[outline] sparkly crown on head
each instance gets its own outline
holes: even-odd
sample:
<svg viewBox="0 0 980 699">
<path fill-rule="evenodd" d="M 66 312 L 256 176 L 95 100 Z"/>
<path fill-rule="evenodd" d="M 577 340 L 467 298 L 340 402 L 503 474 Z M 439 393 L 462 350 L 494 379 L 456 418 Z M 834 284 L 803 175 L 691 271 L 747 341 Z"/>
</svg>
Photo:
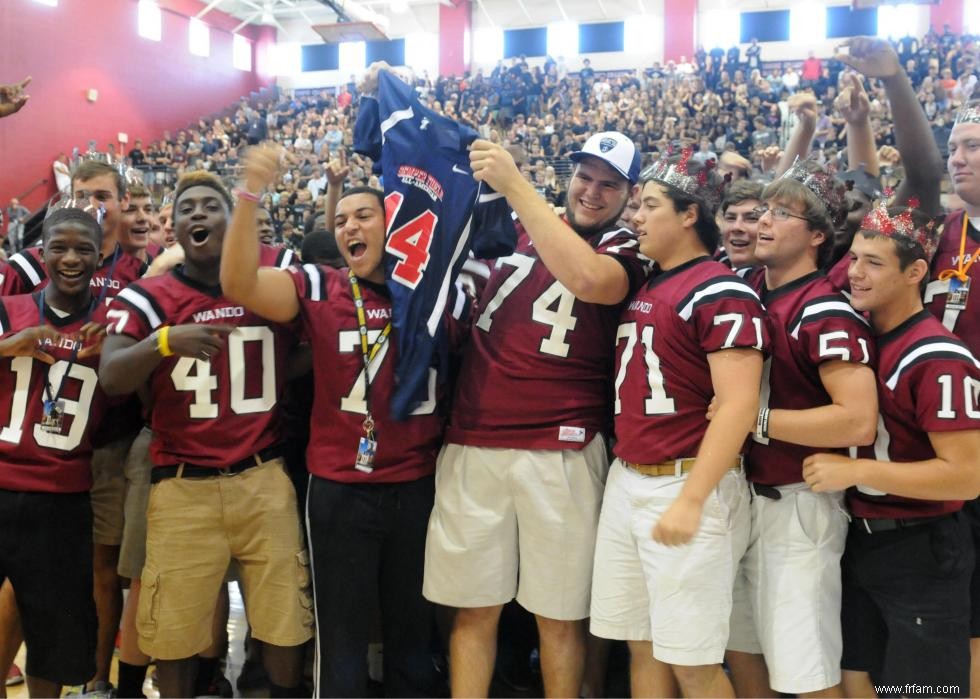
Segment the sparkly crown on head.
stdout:
<svg viewBox="0 0 980 699">
<path fill-rule="evenodd" d="M 668 149 L 667 154 L 642 172 L 641 181 L 655 181 L 678 190 L 690 196 L 701 199 L 711 208 L 716 208 L 720 200 L 725 186 L 730 180 L 730 175 L 726 175 L 720 184 L 716 186 L 711 184 L 710 173 L 716 166 L 714 158 L 701 163 L 696 173 L 692 174 L 689 167 L 693 153 L 693 148 L 689 146 L 680 151 L 680 159 L 675 163 L 669 162 L 673 149 Z"/>
<path fill-rule="evenodd" d="M 920 245 L 929 261 L 931 261 L 938 247 L 941 234 L 941 230 L 935 219 L 930 219 L 923 227 L 916 226 L 913 217 L 913 210 L 917 209 L 919 203 L 918 199 L 913 198 L 908 201 L 908 206 L 894 217 L 889 215 L 888 209 L 885 199 L 879 200 L 861 222 L 860 229 L 866 231 L 889 238 L 896 238 L 900 237 Z"/>
<path fill-rule="evenodd" d="M 829 216 L 836 227 L 842 225 L 846 219 L 848 208 L 846 198 L 847 186 L 835 179 L 833 174 L 821 167 L 815 170 L 810 169 L 805 165 L 808 161 L 797 159 L 793 164 L 779 179 L 790 179 L 798 182 L 811 191 L 825 206 Z"/>
<path fill-rule="evenodd" d="M 975 91 L 978 81 L 976 75 L 971 75 L 967 83 L 963 88 L 964 97 L 962 105 L 955 115 L 954 126 L 961 123 L 973 123 L 980 124 L 980 99 L 974 96 Z"/>
</svg>

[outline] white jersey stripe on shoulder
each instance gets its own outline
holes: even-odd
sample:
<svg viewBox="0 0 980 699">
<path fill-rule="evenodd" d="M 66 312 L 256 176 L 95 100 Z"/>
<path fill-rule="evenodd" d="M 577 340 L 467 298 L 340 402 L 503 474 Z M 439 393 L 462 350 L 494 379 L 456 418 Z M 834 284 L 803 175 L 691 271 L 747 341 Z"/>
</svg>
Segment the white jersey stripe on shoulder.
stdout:
<svg viewBox="0 0 980 699">
<path fill-rule="evenodd" d="M 452 313 L 454 319 L 458 320 L 460 319 L 465 308 L 467 297 L 466 293 L 460 281 L 457 280 L 455 284 L 455 292 L 456 296 L 455 303 Z"/>
<path fill-rule="evenodd" d="M 287 248 L 282 256 L 278 266 L 281 269 L 286 269 L 292 264 L 293 260 L 294 254 L 292 250 Z"/>
<path fill-rule="evenodd" d="M 798 339 L 798 335 L 802 325 L 808 318 L 819 314 L 831 311 L 838 311 L 852 316 L 858 320 L 864 325 L 868 325 L 867 320 L 850 306 L 850 304 L 843 300 L 834 300 L 832 301 L 826 301 L 810 305 L 805 308 L 799 321 L 793 328 L 791 334 L 794 339 Z"/>
<path fill-rule="evenodd" d="M 726 281 L 721 281 L 711 284 L 695 293 L 688 302 L 679 312 L 680 317 L 686 321 L 690 319 L 693 314 L 694 310 L 704 298 L 732 292 L 741 295 L 750 296 L 758 300 L 758 295 L 745 283 L 741 281 L 728 280 Z"/>
<path fill-rule="evenodd" d="M 34 286 L 39 285 L 42 280 L 38 273 L 23 253 L 17 253 L 9 258 L 9 263 L 17 266 L 30 280 Z"/>
<path fill-rule="evenodd" d="M 151 329 L 155 330 L 164 323 L 157 313 L 149 299 L 132 287 L 126 287 L 118 294 L 117 298 L 124 300 L 143 314 L 144 318 Z"/>
<path fill-rule="evenodd" d="M 485 194 L 480 194 L 478 197 L 477 202 L 482 204 L 491 202 L 503 198 L 503 195 L 497 192 L 490 192 Z"/>
<path fill-rule="evenodd" d="M 384 143 L 386 132 L 400 122 L 406 119 L 410 119 L 415 115 L 411 106 L 405 109 L 393 111 L 381 124 L 382 142 Z"/>
<path fill-rule="evenodd" d="M 918 347 L 904 355 L 887 380 L 886 385 L 890 390 L 894 389 L 904 370 L 911 364 L 923 356 L 933 354 L 952 353 L 960 355 L 969 360 L 980 370 L 980 364 L 970 351 L 963 346 L 952 342 L 937 341 Z"/>
<path fill-rule="evenodd" d="M 321 273 L 317 265 L 308 263 L 303 265 L 304 272 L 307 278 L 308 292 L 310 300 L 315 301 L 322 301 L 320 290 L 322 286 L 321 279 Z"/>
</svg>

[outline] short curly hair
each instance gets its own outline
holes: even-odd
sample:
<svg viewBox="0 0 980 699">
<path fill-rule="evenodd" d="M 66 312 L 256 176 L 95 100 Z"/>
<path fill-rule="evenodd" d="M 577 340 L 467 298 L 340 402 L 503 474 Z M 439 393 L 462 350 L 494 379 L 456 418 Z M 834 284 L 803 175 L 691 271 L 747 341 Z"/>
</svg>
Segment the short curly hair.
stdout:
<svg viewBox="0 0 980 699">
<path fill-rule="evenodd" d="M 174 209 L 176 213 L 178 203 L 183 193 L 190 188 L 198 186 L 208 187 L 215 190 L 220 195 L 227 205 L 229 212 L 233 210 L 234 206 L 234 202 L 231 194 L 218 177 L 212 173 L 203 170 L 188 172 L 181 176 L 177 183 L 173 199 Z"/>
</svg>

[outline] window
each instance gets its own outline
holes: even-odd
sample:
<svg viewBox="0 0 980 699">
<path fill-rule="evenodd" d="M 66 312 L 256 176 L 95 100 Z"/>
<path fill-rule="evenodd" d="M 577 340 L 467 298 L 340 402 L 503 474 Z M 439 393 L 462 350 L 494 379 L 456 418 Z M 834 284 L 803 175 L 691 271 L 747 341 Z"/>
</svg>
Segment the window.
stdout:
<svg viewBox="0 0 980 699">
<path fill-rule="evenodd" d="M 408 35 L 405 39 L 405 65 L 413 66 L 419 72 L 427 70 L 431 76 L 438 72 L 439 54 L 439 44 L 438 35 L 422 33 Z M 466 55 L 466 49 L 464 45 L 464 55 Z"/>
<path fill-rule="evenodd" d="M 889 37 L 898 39 L 914 31 L 919 24 L 918 9 L 915 5 L 909 4 L 889 6 L 884 5 L 878 8 L 878 36 L 885 38 Z"/>
<path fill-rule="evenodd" d="M 138 7 L 138 33 L 141 37 L 155 41 L 161 41 L 162 31 L 162 21 L 161 10 L 154 0 L 140 0 Z"/>
<path fill-rule="evenodd" d="M 208 57 L 210 53 L 209 28 L 205 23 L 195 18 L 190 18 L 189 31 L 189 50 L 191 54 L 204 57 Z"/>
<path fill-rule="evenodd" d="M 578 26 L 571 22 L 558 22 L 547 25 L 547 51 L 549 56 L 556 57 L 561 56 L 568 57 L 577 55 L 579 51 L 579 35 Z"/>
<path fill-rule="evenodd" d="M 980 3 L 967 1 L 963 6 L 964 14 L 963 23 L 964 33 L 975 35 L 980 34 Z"/>
<path fill-rule="evenodd" d="M 663 35 L 659 19 L 652 15 L 643 15 L 627 19 L 624 24 L 624 51 L 628 53 L 657 53 Z"/>
<path fill-rule="evenodd" d="M 252 49 L 251 42 L 244 37 L 234 33 L 233 38 L 233 52 L 232 61 L 235 68 L 245 71 L 251 71 L 252 67 Z"/>
<path fill-rule="evenodd" d="M 473 36 L 473 61 L 479 64 L 489 64 L 494 65 L 503 58 L 503 31 L 495 27 L 489 27 L 476 30 Z"/>
<path fill-rule="evenodd" d="M 699 13 L 700 43 L 708 50 L 718 47 L 726 49 L 739 43 L 740 18 L 737 11 L 729 9 L 719 9 Z"/>
<path fill-rule="evenodd" d="M 301 46 L 296 43 L 281 43 L 271 46 L 269 65 L 271 69 L 271 74 L 277 76 L 286 76 L 297 75 L 303 71 L 304 66 L 302 58 Z M 331 46 L 326 44 L 319 44 L 316 46 Z M 313 70 L 318 68 L 309 68 Z"/>
<path fill-rule="evenodd" d="M 362 41 L 357 42 L 341 42 L 339 45 L 339 68 L 344 77 L 350 74 L 359 74 L 364 71 L 366 64 L 366 43 Z"/>
<path fill-rule="evenodd" d="M 790 10 L 790 41 L 799 44 L 809 44 L 826 39 L 827 27 L 827 12 L 825 6 L 810 2 L 806 2 L 798 5 L 794 4 Z"/>
</svg>

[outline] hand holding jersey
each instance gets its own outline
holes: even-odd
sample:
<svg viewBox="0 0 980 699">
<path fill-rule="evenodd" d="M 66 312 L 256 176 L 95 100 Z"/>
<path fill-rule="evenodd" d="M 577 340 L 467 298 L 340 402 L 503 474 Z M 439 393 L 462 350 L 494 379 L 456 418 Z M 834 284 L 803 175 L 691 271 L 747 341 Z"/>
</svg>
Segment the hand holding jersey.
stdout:
<svg viewBox="0 0 980 699">
<path fill-rule="evenodd" d="M 617 221 L 635 188 L 639 173 L 640 157 L 631 141 L 618 132 L 603 132 L 590 137 L 581 151 L 571 156 L 576 165 L 569 184 L 566 210 L 567 224 L 553 212 L 531 183 L 523 178 L 509 153 L 500 146 L 485 140 L 474 141 L 470 154 L 470 162 L 477 180 L 486 182 L 506 197 L 549 271 L 581 301 L 611 305 L 620 303 L 629 292 L 629 280 L 623 267 L 610 257 L 596 254 L 583 237 L 608 228 Z"/>
</svg>

